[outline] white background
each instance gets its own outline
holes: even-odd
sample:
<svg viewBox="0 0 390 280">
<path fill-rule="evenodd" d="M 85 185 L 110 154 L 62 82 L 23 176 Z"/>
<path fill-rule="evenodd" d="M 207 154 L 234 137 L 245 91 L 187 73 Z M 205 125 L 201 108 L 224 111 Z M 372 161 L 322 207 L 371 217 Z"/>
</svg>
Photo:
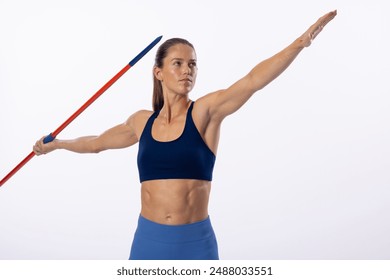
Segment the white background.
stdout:
<svg viewBox="0 0 390 280">
<path fill-rule="evenodd" d="M 186 38 L 194 44 L 197 52 L 199 70 L 197 84 L 190 97 L 195 99 L 209 92 L 228 86 L 247 73 L 254 65 L 285 47 L 301 34 L 324 13 L 338 8 L 338 15 L 282 76 L 253 97 L 240 111 L 226 120 L 223 126 L 215 171 L 209 210 L 219 243 L 221 259 L 390 259 L 390 175 L 390 101 L 389 92 L 390 54 L 388 4 L 386 0 L 314 1 L 305 0 L 289 1 L 157 1 L 54 1 L 0 0 L 0 178 L 4 176 L 29 153 L 36 140 L 53 131 L 116 73 L 157 36 Z M 35 157 L 0 189 L 0 259 L 127 259 L 140 208 L 140 187 L 136 162 L 137 146 L 124 150 L 109 151 L 96 155 L 82 155 L 60 151 L 41 157 Z M 99 133 L 126 120 L 129 115 L 140 109 L 151 109 L 152 68 L 156 47 L 57 137 L 64 139 Z"/>
</svg>

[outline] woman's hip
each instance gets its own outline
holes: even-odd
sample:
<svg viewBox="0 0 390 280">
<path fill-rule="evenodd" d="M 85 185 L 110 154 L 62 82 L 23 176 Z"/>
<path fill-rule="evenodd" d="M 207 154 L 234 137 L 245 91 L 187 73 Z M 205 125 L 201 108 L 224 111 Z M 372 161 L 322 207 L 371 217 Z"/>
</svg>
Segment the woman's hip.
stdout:
<svg viewBox="0 0 390 280">
<path fill-rule="evenodd" d="M 219 259 L 217 243 L 214 231 L 212 227 L 210 217 L 195 223 L 180 225 L 168 225 L 156 223 L 145 218 L 140 215 L 137 229 L 135 233 L 130 256 L 130 259 L 214 259 Z"/>
</svg>

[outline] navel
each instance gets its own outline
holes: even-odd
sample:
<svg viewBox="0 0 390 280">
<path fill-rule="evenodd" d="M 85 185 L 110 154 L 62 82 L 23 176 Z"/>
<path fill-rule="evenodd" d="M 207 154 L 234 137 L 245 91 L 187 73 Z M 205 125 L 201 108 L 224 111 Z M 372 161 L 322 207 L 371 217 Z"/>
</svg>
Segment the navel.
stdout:
<svg viewBox="0 0 390 280">
<path fill-rule="evenodd" d="M 172 218 L 171 214 L 166 214 L 165 219 L 165 220 L 167 223 L 171 222 Z"/>
</svg>

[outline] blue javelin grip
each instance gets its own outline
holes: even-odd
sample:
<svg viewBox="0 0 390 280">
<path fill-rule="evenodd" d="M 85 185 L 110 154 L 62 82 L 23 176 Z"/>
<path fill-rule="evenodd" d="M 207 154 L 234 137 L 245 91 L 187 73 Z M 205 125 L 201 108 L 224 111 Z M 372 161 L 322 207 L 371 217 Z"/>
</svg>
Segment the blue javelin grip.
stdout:
<svg viewBox="0 0 390 280">
<path fill-rule="evenodd" d="M 50 134 L 46 136 L 43 140 L 43 143 L 46 144 L 53 141 L 55 138 L 55 136 L 54 138 L 51 132 Z"/>
</svg>

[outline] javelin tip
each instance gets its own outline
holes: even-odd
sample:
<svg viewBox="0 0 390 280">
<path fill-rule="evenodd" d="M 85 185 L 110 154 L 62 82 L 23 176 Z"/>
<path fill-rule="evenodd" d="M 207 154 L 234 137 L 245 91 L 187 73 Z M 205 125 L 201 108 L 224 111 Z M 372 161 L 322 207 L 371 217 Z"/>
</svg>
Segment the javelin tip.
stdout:
<svg viewBox="0 0 390 280">
<path fill-rule="evenodd" d="M 159 36 L 151 43 L 151 45 L 155 46 L 156 44 L 160 42 L 163 36 L 163 35 Z"/>
<path fill-rule="evenodd" d="M 159 36 L 142 51 L 131 61 L 130 60 L 129 64 L 131 67 L 133 66 L 147 53 L 160 41 L 163 36 Z"/>
</svg>

